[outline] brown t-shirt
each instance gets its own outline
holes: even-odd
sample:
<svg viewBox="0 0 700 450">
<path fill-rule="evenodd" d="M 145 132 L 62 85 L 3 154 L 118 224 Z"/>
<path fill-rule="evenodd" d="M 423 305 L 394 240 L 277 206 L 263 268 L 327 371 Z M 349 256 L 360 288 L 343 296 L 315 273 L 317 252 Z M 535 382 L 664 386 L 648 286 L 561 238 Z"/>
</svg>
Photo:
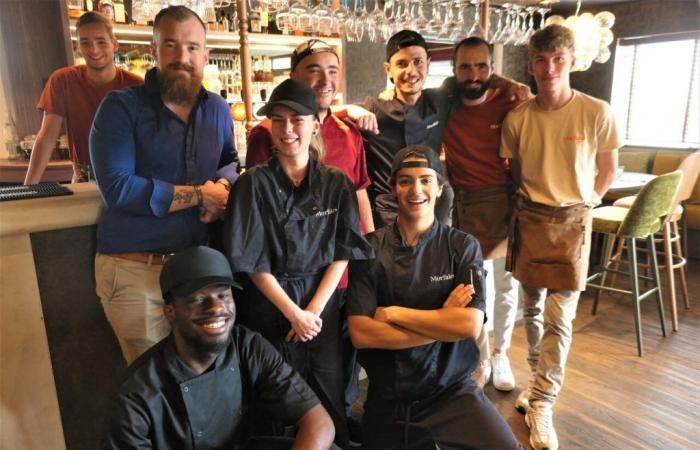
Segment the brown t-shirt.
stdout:
<svg viewBox="0 0 700 450">
<path fill-rule="evenodd" d="M 449 180 L 452 186 L 464 186 L 468 188 L 479 188 L 501 186 L 509 183 L 509 176 L 506 161 L 499 156 L 499 151 L 501 135 L 501 125 L 507 113 L 518 105 L 519 100 L 510 100 L 510 96 L 506 90 L 498 88 L 490 92 L 483 103 L 476 105 L 462 105 L 451 115 L 443 134 L 443 144 L 445 151 Z"/>
<path fill-rule="evenodd" d="M 111 91 L 124 88 L 143 83 L 143 78 L 119 68 L 112 82 L 99 86 L 92 83 L 87 76 L 87 66 L 82 65 L 58 69 L 52 73 L 43 91 L 37 107 L 46 113 L 59 115 L 65 120 L 71 160 L 80 164 L 89 165 L 90 160 L 88 142 L 91 125 L 97 109 L 104 96 Z"/>
</svg>

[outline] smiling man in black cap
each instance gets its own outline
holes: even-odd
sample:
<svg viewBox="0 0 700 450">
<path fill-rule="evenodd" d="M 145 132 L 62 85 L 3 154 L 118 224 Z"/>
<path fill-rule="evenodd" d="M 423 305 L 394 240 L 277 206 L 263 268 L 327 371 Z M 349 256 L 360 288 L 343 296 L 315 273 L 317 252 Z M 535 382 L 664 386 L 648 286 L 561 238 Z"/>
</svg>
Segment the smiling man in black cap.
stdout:
<svg viewBox="0 0 700 450">
<path fill-rule="evenodd" d="M 394 222 L 368 235 L 368 239 L 376 254 L 376 259 L 351 262 L 348 298 L 348 321 L 352 340 L 357 348 L 360 364 L 367 370 L 369 385 L 363 423 L 366 450 L 482 449 L 521 449 L 507 424 L 470 377 L 479 360 L 479 351 L 474 339 L 480 334 L 485 318 L 483 261 L 478 241 L 472 236 L 438 222 L 434 212 L 436 202 L 442 194 L 445 181 L 439 157 L 428 146 L 416 145 L 400 149 L 393 161 L 390 174 L 391 185 L 398 207 L 398 215 Z"/>
<path fill-rule="evenodd" d="M 329 449 L 334 435 L 333 423 L 314 393 L 302 379 L 260 335 L 234 324 L 236 314 L 231 287 L 241 288 L 234 280 L 226 258 L 219 252 L 207 247 L 193 247 L 178 253 L 166 262 L 159 278 L 165 303 L 164 312 L 173 332 L 145 353 L 132 364 L 122 385 L 114 408 L 105 447 L 113 449 L 138 448 L 161 449 L 278 449 L 288 448 Z M 287 423 L 298 427 L 296 441 L 251 436 L 251 411 L 261 409 Z"/>
</svg>

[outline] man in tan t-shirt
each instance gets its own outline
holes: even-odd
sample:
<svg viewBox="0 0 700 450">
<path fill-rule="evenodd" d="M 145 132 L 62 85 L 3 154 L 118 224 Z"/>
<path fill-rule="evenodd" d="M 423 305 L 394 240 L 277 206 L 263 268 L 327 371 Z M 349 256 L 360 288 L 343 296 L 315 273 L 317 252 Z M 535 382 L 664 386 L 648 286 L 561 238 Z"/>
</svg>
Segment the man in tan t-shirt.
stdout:
<svg viewBox="0 0 700 450">
<path fill-rule="evenodd" d="M 530 40 L 528 70 L 536 80 L 538 95 L 511 112 L 503 123 L 500 156 L 511 159 L 513 174 L 519 189 L 507 263 L 522 286 L 525 324 L 529 350 L 528 360 L 531 370 L 531 382 L 516 400 L 516 408 L 526 413 L 526 422 L 530 429 L 530 442 L 534 449 L 557 450 L 558 442 L 552 419 L 552 407 L 562 386 L 565 366 L 572 339 L 572 325 L 580 292 L 585 289 L 591 234 L 591 207 L 597 205 L 614 179 L 617 166 L 617 150 L 620 144 L 614 120 L 608 104 L 570 88 L 569 73 L 575 62 L 573 33 L 563 26 L 551 25 L 536 32 Z"/>
</svg>

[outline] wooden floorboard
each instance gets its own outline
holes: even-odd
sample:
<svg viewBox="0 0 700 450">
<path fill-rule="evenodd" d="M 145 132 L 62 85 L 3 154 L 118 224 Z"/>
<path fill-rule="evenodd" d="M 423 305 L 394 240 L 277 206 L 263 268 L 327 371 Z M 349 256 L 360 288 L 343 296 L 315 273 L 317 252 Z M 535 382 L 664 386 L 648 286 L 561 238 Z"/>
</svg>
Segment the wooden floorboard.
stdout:
<svg viewBox="0 0 700 450">
<path fill-rule="evenodd" d="M 644 357 L 637 356 L 632 303 L 627 297 L 618 294 L 601 296 L 597 315 L 591 315 L 592 295 L 585 292 L 579 303 L 572 346 L 567 365 L 564 387 L 554 408 L 554 422 L 558 435 L 561 449 L 599 449 L 603 450 L 652 449 L 674 450 L 700 449 L 700 261 L 691 259 L 688 274 L 691 309 L 685 310 L 679 291 L 679 331 L 672 332 L 669 302 L 665 305 L 667 337 L 662 337 L 655 300 L 650 298 L 641 304 Z M 526 384 L 529 371 L 526 360 L 527 344 L 522 324 L 517 324 L 509 354 L 518 386 L 510 393 L 497 392 L 490 384 L 484 390 L 508 423 L 525 449 L 529 449 L 529 432 L 524 422 L 524 417 L 513 408 L 518 393 Z M 617 281 L 620 286 L 625 282 L 624 278 Z M 366 380 L 362 390 L 365 395 Z"/>
<path fill-rule="evenodd" d="M 691 309 L 687 310 L 679 302 L 679 332 L 671 331 L 670 308 L 665 304 L 667 336 L 662 337 L 655 300 L 645 300 L 642 305 L 642 330 L 645 356 L 637 357 L 632 302 L 622 295 L 602 295 L 597 316 L 591 315 L 592 295 L 584 294 L 580 300 L 574 327 L 574 338 L 568 362 L 564 387 L 554 409 L 554 421 L 561 449 L 700 449 L 700 261 L 692 261 L 688 272 Z M 513 407 L 514 400 L 527 381 L 527 345 L 523 327 L 520 323 L 516 328 L 509 353 L 518 385 L 514 392 L 502 393 L 487 385 L 485 392 L 509 423 L 519 441 L 528 449 L 528 431 L 523 418 Z"/>
</svg>

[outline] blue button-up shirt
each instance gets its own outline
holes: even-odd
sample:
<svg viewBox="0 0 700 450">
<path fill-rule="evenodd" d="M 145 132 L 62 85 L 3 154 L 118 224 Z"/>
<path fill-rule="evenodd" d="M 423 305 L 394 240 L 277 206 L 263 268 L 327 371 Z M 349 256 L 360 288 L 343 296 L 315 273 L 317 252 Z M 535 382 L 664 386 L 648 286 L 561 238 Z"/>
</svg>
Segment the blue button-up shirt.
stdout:
<svg viewBox="0 0 700 450">
<path fill-rule="evenodd" d="M 106 205 L 98 228 L 97 239 L 97 251 L 101 253 L 144 252 L 170 253 L 192 246 L 206 244 L 208 236 L 208 226 L 199 220 L 199 210 L 195 207 L 169 213 L 175 185 L 197 185 L 222 176 L 233 182 L 237 178 L 239 165 L 238 156 L 233 144 L 232 123 L 227 103 L 224 99 L 203 89 L 186 123 L 166 107 L 161 100 L 156 69 L 146 73 L 145 84 L 113 92 L 105 97 L 96 114 L 90 134 L 90 154 L 100 192 Z"/>
</svg>

